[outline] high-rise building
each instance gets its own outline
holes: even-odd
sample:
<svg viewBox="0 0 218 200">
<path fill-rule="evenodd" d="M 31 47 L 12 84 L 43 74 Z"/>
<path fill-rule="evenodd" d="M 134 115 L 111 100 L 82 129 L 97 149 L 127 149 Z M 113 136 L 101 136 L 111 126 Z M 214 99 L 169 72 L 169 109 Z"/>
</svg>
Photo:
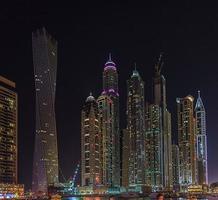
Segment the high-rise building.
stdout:
<svg viewBox="0 0 218 200">
<path fill-rule="evenodd" d="M 102 182 L 102 168 L 101 145 L 102 141 L 101 134 L 99 124 L 99 117 L 98 106 L 97 102 L 91 93 L 87 98 L 82 110 L 81 115 L 81 178 L 82 186 L 91 186 L 93 187 L 101 184 Z"/>
<path fill-rule="evenodd" d="M 56 81 L 57 59 L 57 41 L 48 34 L 44 27 L 43 28 L 32 33 L 32 41 L 33 59 L 34 71 L 36 99 L 36 122 L 34 155 L 32 188 L 35 192 L 39 191 L 46 192 L 49 185 L 58 182 L 58 158 L 57 135 L 55 113 L 55 101 Z"/>
<path fill-rule="evenodd" d="M 125 129 L 123 129 L 122 134 L 122 186 L 127 188 L 129 185 L 129 150 L 130 146 L 129 143 L 130 145 L 129 141 L 130 143 L 129 131 L 128 131 Z"/>
<path fill-rule="evenodd" d="M 139 74 L 135 68 L 131 77 L 127 82 L 127 129 L 129 136 L 130 143 L 129 152 L 129 186 L 139 186 L 145 184 L 145 148 L 144 144 L 145 136 L 145 117 L 144 112 L 145 114 L 144 87 L 144 83 Z"/>
<path fill-rule="evenodd" d="M 153 191 L 161 190 L 163 186 L 162 179 L 162 164 L 164 163 L 162 159 L 163 159 L 162 154 L 162 141 L 163 135 L 162 137 L 163 131 L 162 133 L 161 109 L 158 105 L 152 104 L 146 104 L 145 119 L 145 150 L 145 175 L 146 185 L 147 185 L 151 186 Z"/>
<path fill-rule="evenodd" d="M 167 111 L 166 94 L 166 81 L 164 77 L 161 73 L 161 70 L 163 66 L 162 56 L 161 54 L 158 62 L 155 66 L 154 88 L 154 104 L 160 106 L 162 119 L 161 121 L 163 134 L 162 141 L 162 151 L 161 155 L 163 163 L 161 164 L 162 168 L 161 172 L 162 174 L 162 179 L 163 187 L 166 189 L 171 189 L 172 187 L 172 152 L 171 131 L 171 116 L 168 110 Z"/>
<path fill-rule="evenodd" d="M 114 132 L 114 119 L 113 115 L 114 113 L 113 108 L 114 110 L 113 103 L 113 102 L 108 95 L 102 95 L 97 98 L 99 117 L 99 124 L 101 136 L 101 143 L 102 171 L 102 184 L 106 186 L 112 186 L 113 168 L 113 164 L 115 164 L 114 156 L 112 155 L 115 155 L 115 151 Z"/>
<path fill-rule="evenodd" d="M 206 124 L 206 114 L 204 106 L 200 95 L 200 91 L 198 91 L 198 96 L 195 108 L 196 129 L 196 133 L 197 139 L 196 137 L 197 148 L 196 153 L 197 151 L 197 166 L 198 176 L 197 174 L 198 179 L 197 181 L 199 185 L 208 184 L 208 175 L 207 156 L 207 143 Z"/>
<path fill-rule="evenodd" d="M 195 123 L 193 105 L 194 98 L 189 95 L 183 98 L 177 98 L 177 106 L 178 128 L 178 138 L 180 166 L 180 181 L 179 181 L 182 186 L 185 186 L 196 183 L 196 160 L 195 139 L 196 138 L 195 131 Z"/>
<path fill-rule="evenodd" d="M 0 77 L 0 183 L 16 184 L 17 182 L 17 145 L 18 125 L 18 99 L 17 94 L 15 90 L 15 83 L 1 76 Z"/>
<path fill-rule="evenodd" d="M 112 181 L 112 186 L 119 187 L 120 185 L 120 164 L 121 166 L 120 157 L 120 139 L 119 120 L 119 102 L 118 83 L 118 74 L 117 70 L 116 65 L 112 60 L 110 55 L 109 54 L 109 59 L 105 64 L 103 74 L 103 90 L 102 94 L 105 95 L 109 96 L 113 102 L 114 108 L 113 119 L 114 117 L 114 144 L 115 142 L 114 150 L 115 154 L 113 156 L 113 160 L 116 162 L 113 164 Z"/>
<path fill-rule="evenodd" d="M 172 161 L 173 177 L 173 186 L 175 187 L 179 185 L 179 174 L 180 176 L 179 166 L 180 162 L 179 161 L 179 149 L 178 145 L 174 144 L 172 146 Z"/>
</svg>

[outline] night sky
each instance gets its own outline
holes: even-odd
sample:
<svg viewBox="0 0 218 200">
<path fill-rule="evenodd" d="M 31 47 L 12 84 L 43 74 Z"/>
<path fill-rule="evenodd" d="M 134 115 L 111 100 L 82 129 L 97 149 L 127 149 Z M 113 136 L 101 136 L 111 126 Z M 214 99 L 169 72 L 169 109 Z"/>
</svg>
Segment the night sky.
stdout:
<svg viewBox="0 0 218 200">
<path fill-rule="evenodd" d="M 218 102 L 218 5 L 206 3 L 202 4 L 198 1 L 192 3 L 188 0 L 180 1 L 164 1 L 142 4 L 131 1 L 117 2 L 107 1 L 84 1 L 67 4 L 53 1 L 35 2 L 20 0 L 7 5 L 1 2 L 0 15 L 0 74 L 16 82 L 19 100 L 19 183 L 25 183 L 28 189 L 31 184 L 35 121 L 35 101 L 31 38 L 31 32 L 43 26 L 58 40 L 58 55 L 56 105 L 56 117 L 58 133 L 59 155 L 59 164 L 67 180 L 73 173 L 75 167 L 80 158 L 80 112 L 86 98 L 91 90 L 96 98 L 100 94 L 102 87 L 102 77 L 103 67 L 108 58 L 108 54 L 112 52 L 112 59 L 116 63 L 119 74 L 119 81 L 121 116 L 121 127 L 125 128 L 126 92 L 126 80 L 130 77 L 136 61 L 138 70 L 145 82 L 145 91 L 146 99 L 150 102 L 152 91 L 152 80 L 154 65 L 157 61 L 160 52 L 164 52 L 164 64 L 163 73 L 167 81 L 167 97 L 168 107 L 173 117 L 173 135 L 177 135 L 176 112 L 176 97 L 183 97 L 189 94 L 197 97 L 197 90 L 200 90 L 207 114 L 208 153 L 209 163 L 209 182 L 218 181 L 218 143 Z"/>
</svg>

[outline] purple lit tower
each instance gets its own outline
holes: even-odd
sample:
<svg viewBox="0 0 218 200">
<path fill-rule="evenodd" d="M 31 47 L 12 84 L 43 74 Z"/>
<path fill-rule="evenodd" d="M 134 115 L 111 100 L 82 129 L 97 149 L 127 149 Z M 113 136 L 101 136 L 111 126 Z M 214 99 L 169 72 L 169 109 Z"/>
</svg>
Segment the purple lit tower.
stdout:
<svg viewBox="0 0 218 200">
<path fill-rule="evenodd" d="M 116 67 L 116 65 L 111 59 L 111 54 L 109 54 L 109 59 L 105 64 L 103 74 L 103 90 L 102 95 L 106 95 L 110 97 L 113 102 L 114 106 L 114 114 L 113 112 L 114 119 L 114 136 L 112 140 L 113 145 L 112 152 L 113 155 L 112 158 L 112 186 L 119 187 L 120 185 L 120 140 L 119 119 L 119 104 L 118 83 L 118 75 Z"/>
</svg>

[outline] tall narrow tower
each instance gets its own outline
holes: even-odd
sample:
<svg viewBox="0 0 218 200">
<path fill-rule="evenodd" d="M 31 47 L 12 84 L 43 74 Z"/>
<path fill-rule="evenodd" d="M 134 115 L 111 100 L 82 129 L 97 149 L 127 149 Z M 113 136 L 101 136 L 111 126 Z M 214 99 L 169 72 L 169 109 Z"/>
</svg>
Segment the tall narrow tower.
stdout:
<svg viewBox="0 0 218 200">
<path fill-rule="evenodd" d="M 113 103 L 109 96 L 105 95 L 102 95 L 97 98 L 99 117 L 99 124 L 101 135 L 101 152 L 102 162 L 101 160 L 102 166 L 102 184 L 106 186 L 112 186 L 113 170 L 113 162 L 114 164 L 113 156 L 115 152 L 114 149 L 115 146 L 114 141 L 114 120 L 113 116 L 114 112 L 113 110 L 114 108 Z"/>
<path fill-rule="evenodd" d="M 35 142 L 34 153 L 33 174 L 32 189 L 36 192 L 38 191 L 47 192 L 48 185 L 58 182 L 58 158 L 57 135 L 56 127 L 55 110 L 55 101 L 56 81 L 57 59 L 57 41 L 50 36 L 44 28 L 32 33 L 32 41 L 33 59 L 34 71 L 36 98 L 36 119 Z"/>
<path fill-rule="evenodd" d="M 167 110 L 166 95 L 166 81 L 163 75 L 161 75 L 161 71 L 163 66 L 162 55 L 161 53 L 158 63 L 155 66 L 154 88 L 154 104 L 158 105 L 161 109 L 162 125 L 162 130 L 163 134 L 162 139 L 162 151 L 161 155 L 162 159 L 161 160 L 163 161 L 161 165 L 162 167 L 162 183 L 163 187 L 167 189 L 171 189 L 172 187 L 172 152 L 171 131 L 171 115 L 169 111 Z"/>
<path fill-rule="evenodd" d="M 189 95 L 183 98 L 177 98 L 177 105 L 178 127 L 178 139 L 179 151 L 180 159 L 179 157 L 180 165 L 180 183 L 182 186 L 186 186 L 192 184 L 196 184 L 196 161 L 195 140 L 195 123 L 193 105 L 194 98 Z"/>
<path fill-rule="evenodd" d="M 180 162 L 179 161 L 179 149 L 178 145 L 174 144 L 172 146 L 172 158 L 173 174 L 173 184 L 174 188 L 178 188 L 177 187 L 179 184 L 179 177 L 180 173 L 179 166 Z"/>
<path fill-rule="evenodd" d="M 109 96 L 113 102 L 114 108 L 113 114 L 114 120 L 114 143 L 115 141 L 113 160 L 114 161 L 112 173 L 112 186 L 119 187 L 120 185 L 120 139 L 119 120 L 119 102 L 118 83 L 118 75 L 116 67 L 116 64 L 112 61 L 111 56 L 112 55 L 109 55 L 109 59 L 105 64 L 103 74 L 103 90 L 102 94 L 105 95 Z"/>
<path fill-rule="evenodd" d="M 137 70 L 134 70 L 130 78 L 127 82 L 127 130 L 129 133 L 129 145 L 130 143 L 129 152 L 129 186 L 139 186 L 145 184 L 145 148 L 144 144 L 145 136 L 145 110 L 144 105 L 145 107 L 144 96 L 144 83 L 139 74 Z"/>
<path fill-rule="evenodd" d="M 91 93 L 87 98 L 82 110 L 81 115 L 81 170 L 81 178 L 82 186 L 91 186 L 93 187 L 98 185 L 101 184 L 102 178 L 101 156 L 101 144 L 102 140 L 99 125 L 99 120 L 98 105 L 94 97 L 93 97 Z"/>
<path fill-rule="evenodd" d="M 145 134 L 145 178 L 146 184 L 151 186 L 154 192 L 155 191 L 162 190 L 163 186 L 162 177 L 162 166 L 163 162 L 162 153 L 162 140 L 163 136 L 162 129 L 162 124 L 161 109 L 158 105 L 152 104 L 149 105 L 147 102 L 146 106 L 145 117 L 145 125 L 146 129 Z"/>
<path fill-rule="evenodd" d="M 204 184 L 208 184 L 208 175 L 207 156 L 207 143 L 206 124 L 206 114 L 204 106 L 200 95 L 200 91 L 198 91 L 198 96 L 195 108 L 196 127 L 197 145 L 197 156 L 198 180 L 198 184 L 202 185 Z"/>
</svg>

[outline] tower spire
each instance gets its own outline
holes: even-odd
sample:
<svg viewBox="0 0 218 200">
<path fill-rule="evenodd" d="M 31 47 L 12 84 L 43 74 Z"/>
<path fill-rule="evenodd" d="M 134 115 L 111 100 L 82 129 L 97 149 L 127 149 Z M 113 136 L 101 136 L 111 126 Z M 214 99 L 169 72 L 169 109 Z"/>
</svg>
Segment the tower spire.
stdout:
<svg viewBox="0 0 218 200">
<path fill-rule="evenodd" d="M 200 98 L 200 90 L 198 90 L 198 98 Z"/>
<path fill-rule="evenodd" d="M 111 57 L 111 53 L 109 53 L 109 61 L 112 61 Z"/>
<path fill-rule="evenodd" d="M 136 62 L 134 62 L 134 69 L 136 72 L 137 68 L 136 70 L 137 66 L 136 68 Z"/>
<path fill-rule="evenodd" d="M 161 71 L 163 67 L 164 62 L 163 61 L 162 56 L 163 58 L 163 52 L 161 52 L 157 63 L 155 66 L 155 74 L 160 75 Z"/>
</svg>

